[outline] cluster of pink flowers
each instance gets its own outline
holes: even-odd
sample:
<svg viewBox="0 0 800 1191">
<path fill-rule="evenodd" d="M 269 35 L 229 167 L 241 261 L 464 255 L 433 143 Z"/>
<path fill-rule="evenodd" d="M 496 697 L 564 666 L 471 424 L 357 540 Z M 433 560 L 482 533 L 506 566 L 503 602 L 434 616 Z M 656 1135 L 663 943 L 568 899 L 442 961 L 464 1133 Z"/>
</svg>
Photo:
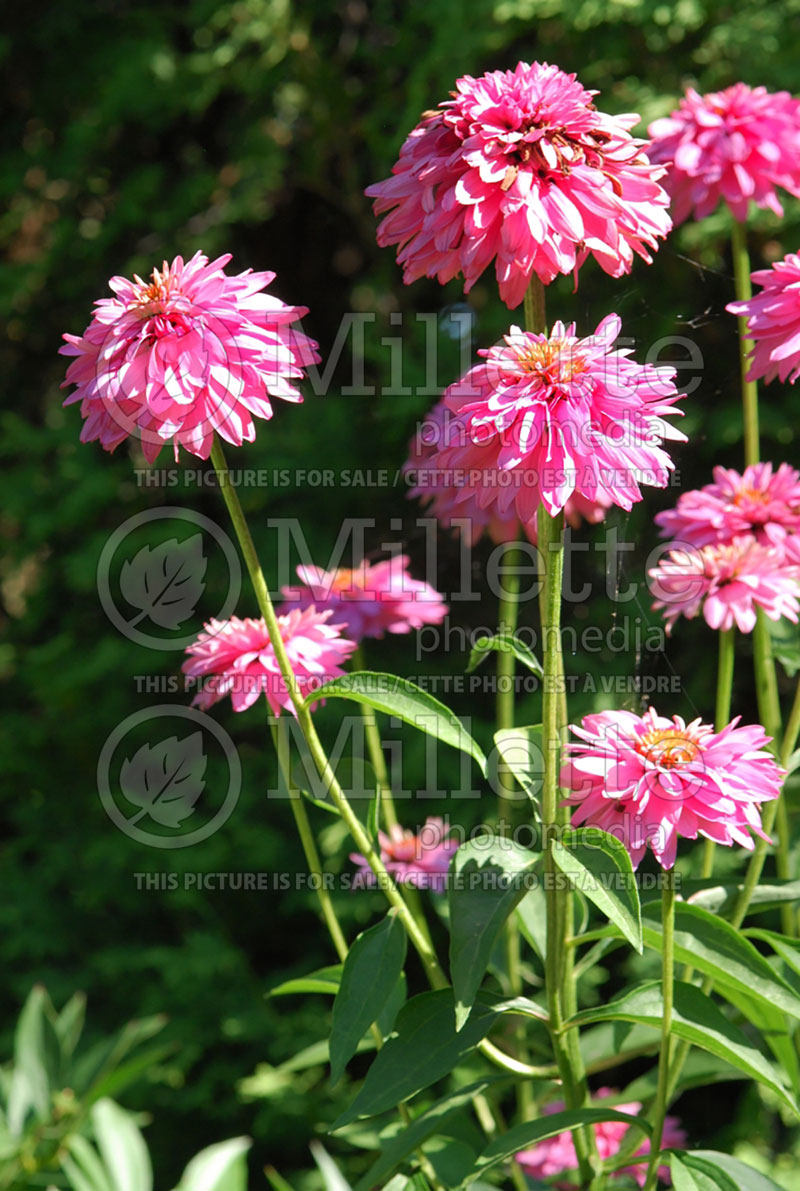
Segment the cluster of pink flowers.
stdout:
<svg viewBox="0 0 800 1191">
<path fill-rule="evenodd" d="M 379 832 L 380 856 L 387 871 L 392 874 L 399 884 L 407 884 L 437 892 L 445 891 L 450 861 L 460 845 L 458 840 L 447 836 L 447 824 L 440 817 L 428 817 L 418 834 L 398 826 L 392 828 L 389 833 Z M 371 885 L 375 883 L 375 877 L 365 857 L 354 853 L 349 857 L 360 869 L 365 884 Z"/>
<path fill-rule="evenodd" d="M 682 494 L 675 508 L 656 515 L 663 534 L 674 538 L 676 547 L 649 572 L 651 591 L 656 598 L 653 607 L 664 611 L 669 632 L 680 614 L 692 619 L 701 612 L 709 625 L 717 630 L 736 626 L 741 632 L 752 632 L 759 607 L 772 621 L 784 617 L 797 622 L 800 592 L 800 473 L 783 463 L 775 471 L 768 462 L 749 466 L 743 474 L 720 467 L 714 468 L 714 481 L 705 487 Z"/>
<path fill-rule="evenodd" d="M 768 383 L 777 377 L 782 383 L 788 381 L 793 385 L 800 375 L 800 255 L 793 253 L 772 265 L 770 269 L 755 271 L 751 276 L 752 281 L 763 289 L 749 300 L 730 303 L 725 309 L 747 320 L 747 336 L 754 341 L 750 357 L 749 380 L 756 380 L 762 378 Z"/>
<path fill-rule="evenodd" d="M 480 503 L 484 490 L 489 489 L 497 493 L 512 474 L 498 468 L 491 441 L 486 444 L 484 465 L 466 471 L 462 468 L 438 466 L 438 453 L 446 447 L 453 448 L 466 444 L 469 424 L 467 419 L 454 413 L 443 398 L 419 426 L 409 445 L 409 455 L 404 470 L 410 482 L 409 497 L 418 499 L 432 512 L 443 528 L 457 530 L 471 546 L 486 532 L 495 544 L 517 541 L 524 535 L 532 544 L 537 542 L 537 519 L 535 513 L 527 523 L 520 521 L 513 506 L 501 515 L 495 503 L 484 506 Z M 595 500 L 591 501 L 575 490 L 564 504 L 565 523 L 576 529 L 584 522 L 595 525 L 604 519 L 613 502 L 605 490 L 598 490 Z M 473 458 L 482 452 L 481 444 L 472 443 Z"/>
<path fill-rule="evenodd" d="M 642 497 L 640 483 L 665 487 L 674 464 L 661 444 L 664 438 L 685 441 L 685 437 L 665 420 L 678 412 L 673 405 L 679 398 L 672 368 L 640 365 L 630 358 L 631 348 L 612 350 L 620 331 L 620 319 L 613 314 L 602 321 L 593 337 L 577 338 L 574 325 L 555 324 L 550 335 L 525 332 L 516 327 L 496 346 L 479 352 L 484 360 L 446 390 L 443 403 L 455 417 L 444 424 L 443 443 L 426 461 L 429 472 L 444 477 L 433 497 L 435 510 L 452 521 L 462 504 L 467 516 L 484 513 L 487 526 L 517 521 L 527 530 L 542 503 L 552 516 L 576 496 L 590 512 L 616 503 L 627 510 Z M 466 487 L 453 479 L 464 475 L 478 478 Z"/>
<path fill-rule="evenodd" d="M 650 707 L 642 716 L 623 710 L 592 713 L 571 729 L 579 741 L 567 743 L 568 760 L 561 771 L 560 784 L 571 791 L 568 801 L 574 808 L 572 822 L 601 828 L 624 843 L 636 867 L 649 846 L 664 869 L 674 865 L 679 837 L 694 839 L 701 835 L 717 843 L 753 849 L 752 833 L 763 836 L 759 811 L 762 803 L 778 797 L 785 773 L 765 749 L 770 740 L 760 726 L 738 726 L 739 716 L 719 731 L 697 719 L 687 725 L 680 716 L 663 717 Z"/>
<path fill-rule="evenodd" d="M 198 638 L 186 651 L 189 656 L 182 666 L 183 673 L 191 678 L 201 680 L 201 687 L 192 704 L 206 709 L 229 695 L 234 711 L 241 712 L 253 705 L 263 693 L 272 712 L 277 715 L 283 710 L 294 711 L 289 690 L 283 677 L 264 620 L 234 617 L 227 621 L 209 621 Z M 305 697 L 324 683 L 343 674 L 342 666 L 356 648 L 355 643 L 341 635 L 342 624 L 331 624 L 332 610 L 318 611 L 311 607 L 292 611 L 278 617 L 280 633 L 301 696 Z"/>
<path fill-rule="evenodd" d="M 750 201 L 781 216 L 783 211 L 775 189 L 782 188 L 794 195 L 800 195 L 800 102 L 786 92 L 770 93 L 764 86 L 753 88 L 739 82 L 723 91 L 702 96 L 689 87 L 676 112 L 651 124 L 648 130 L 652 140 L 647 152 L 651 160 L 670 166 L 663 182 L 672 199 L 672 217 L 677 225 L 693 213 L 699 221 L 712 213 L 720 201 L 726 202 L 737 221 L 745 221 Z"/>
<path fill-rule="evenodd" d="M 381 637 L 386 633 L 405 634 L 426 624 L 439 624 L 446 616 L 449 608 L 441 596 L 428 582 L 412 578 L 408 571 L 409 559 L 403 555 L 394 555 L 373 565 L 365 561 L 353 569 L 339 568 L 328 572 L 314 566 L 299 566 L 297 573 L 303 586 L 283 586 L 282 595 L 288 606 L 324 608 L 331 611 L 346 633 L 357 643 L 366 637 Z"/>
<path fill-rule="evenodd" d="M 572 1132 L 565 1131 L 541 1142 L 532 1149 L 518 1152 L 516 1158 L 526 1175 L 536 1180 L 548 1179 L 579 1169 Z M 598 1154 L 602 1160 L 613 1158 L 620 1150 L 631 1126 L 617 1121 L 598 1122 L 594 1127 Z M 686 1135 L 677 1118 L 667 1115 L 664 1120 L 662 1148 L 683 1148 L 686 1143 Z M 640 1187 L 645 1185 L 647 1165 L 643 1160 L 615 1173 L 614 1178 L 633 1178 Z M 641 1113 L 642 1105 L 639 1101 L 614 1106 L 615 1111 L 636 1117 Z M 650 1153 L 650 1140 L 646 1139 L 632 1155 L 632 1159 L 646 1159 Z M 600 1088 L 594 1094 L 593 1099 L 603 1101 L 617 1094 L 613 1089 Z M 555 1102 L 543 1108 L 546 1115 L 563 1111 L 566 1107 L 563 1102 Z M 574 1186 L 573 1182 L 556 1182 L 554 1186 L 565 1191 Z M 665 1181 L 669 1181 L 668 1167 L 660 1167 L 658 1176 Z"/>
<path fill-rule="evenodd" d="M 303 397 L 293 382 L 303 376 L 303 367 L 319 361 L 315 343 L 290 326 L 308 312 L 306 307 L 290 307 L 262 290 L 274 280 L 274 273 L 248 270 L 231 277 L 223 271 L 230 258 L 229 253 L 210 262 L 200 251 L 185 264 L 180 256 L 152 272 L 151 281 L 113 277 L 109 284 L 116 297 L 97 301 L 92 321 L 82 336 L 66 334 L 61 354 L 76 357 L 68 368 L 64 386 L 77 386 L 64 405 L 80 401 L 84 420 L 81 441 L 98 440 L 110 452 L 130 435 L 139 438 L 145 458 L 152 463 L 165 443 L 172 440 L 177 460 L 179 446 L 206 460 L 210 454 L 214 432 L 236 446 L 255 440 L 254 417 L 269 419 L 274 415 L 269 397 L 300 403 Z"/>
<path fill-rule="evenodd" d="M 553 65 L 520 62 L 514 70 L 458 79 L 453 97 L 426 114 L 404 143 L 390 178 L 368 188 L 377 215 L 385 215 L 377 231 L 380 246 L 397 245 L 406 284 L 427 274 L 443 284 L 462 273 L 468 291 L 493 260 L 501 298 L 511 308 L 519 305 L 533 276 L 548 284 L 558 275 L 576 271 L 591 253 L 612 277 L 630 272 L 635 252 L 645 260 L 671 228 L 667 197 L 659 182 L 665 169 L 648 161 L 643 142 L 632 138 L 629 131 L 638 121 L 637 114 L 613 117 L 596 110 L 593 93 Z"/>
</svg>

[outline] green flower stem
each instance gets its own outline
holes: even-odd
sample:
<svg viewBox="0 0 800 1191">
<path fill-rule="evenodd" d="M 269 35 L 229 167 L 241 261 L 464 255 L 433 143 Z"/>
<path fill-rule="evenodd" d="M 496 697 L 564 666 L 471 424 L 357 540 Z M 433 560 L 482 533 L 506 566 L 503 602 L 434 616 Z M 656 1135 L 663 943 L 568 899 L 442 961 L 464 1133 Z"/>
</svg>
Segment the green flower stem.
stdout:
<svg viewBox="0 0 800 1191">
<path fill-rule="evenodd" d="M 557 871 L 550 844 L 558 824 L 560 751 L 559 712 L 559 680 L 560 626 L 563 574 L 563 512 L 552 518 L 541 505 L 538 516 L 538 540 L 546 571 L 546 591 L 543 620 L 542 747 L 544 758 L 544 775 L 542 793 L 542 845 L 544 849 L 547 940 L 545 970 L 551 1037 L 568 1108 L 581 1108 L 587 1101 L 586 1079 L 575 1030 L 564 1030 L 564 1023 L 575 1005 L 574 987 L 564 979 L 572 974 L 566 964 L 569 902 L 555 877 Z M 574 1139 L 582 1186 L 589 1187 L 599 1169 L 594 1132 L 589 1126 L 575 1132 Z"/>
<path fill-rule="evenodd" d="M 653 1191 L 657 1184 L 660 1152 L 664 1121 L 669 1103 L 670 1065 L 672 1041 L 671 1034 L 674 988 L 674 945 L 675 887 L 673 870 L 665 870 L 662 891 L 662 953 L 663 961 L 662 984 L 663 993 L 662 1032 L 659 1061 L 657 1093 L 655 1102 L 651 1151 L 644 1191 Z"/>
<path fill-rule="evenodd" d="M 365 829 L 358 819 L 336 778 L 317 733 L 309 710 L 300 695 L 281 635 L 275 612 L 249 529 L 235 489 L 229 482 L 228 469 L 219 441 L 215 438 L 211 453 L 212 462 L 251 579 L 259 609 L 264 619 L 281 673 L 313 761 L 337 810 L 375 875 L 377 885 L 395 910 L 421 960 L 431 987 L 439 990 L 450 986 L 434 950 L 384 865 Z M 518 1067 L 510 1068 L 508 1057 L 485 1038 L 479 1047 L 484 1056 L 501 1068 L 519 1073 Z M 539 1075 L 539 1069 L 529 1068 L 526 1073 L 532 1078 Z"/>
<path fill-rule="evenodd" d="M 738 322 L 742 401 L 743 407 L 744 451 L 746 467 L 759 462 L 760 456 L 758 398 L 756 382 L 747 380 L 749 368 L 748 355 L 751 345 L 746 337 L 747 316 L 737 316 Z M 734 219 L 731 234 L 735 289 L 737 301 L 747 301 L 753 296 L 750 275 L 751 270 L 748 250 L 746 225 Z"/>
<path fill-rule="evenodd" d="M 732 690 L 735 656 L 735 630 L 732 626 L 729 630 L 720 630 L 719 635 L 719 645 L 715 718 L 715 729 L 718 733 L 729 722 L 732 697 Z M 701 876 L 705 879 L 712 876 L 715 851 L 715 842 L 706 838 Z M 684 979 L 689 978 L 684 974 Z"/>
<path fill-rule="evenodd" d="M 361 713 L 364 725 L 367 748 L 372 766 L 375 772 L 380 798 L 380 804 L 386 825 L 389 830 L 400 826 L 392 794 L 391 783 L 383 751 L 380 734 L 375 713 L 363 703 Z M 420 927 L 424 932 L 432 949 L 433 945 L 422 902 L 417 889 L 408 883 L 401 886 L 402 893 Z M 363 647 L 359 645 L 353 655 L 354 668 L 359 671 L 367 669 Z"/>
</svg>

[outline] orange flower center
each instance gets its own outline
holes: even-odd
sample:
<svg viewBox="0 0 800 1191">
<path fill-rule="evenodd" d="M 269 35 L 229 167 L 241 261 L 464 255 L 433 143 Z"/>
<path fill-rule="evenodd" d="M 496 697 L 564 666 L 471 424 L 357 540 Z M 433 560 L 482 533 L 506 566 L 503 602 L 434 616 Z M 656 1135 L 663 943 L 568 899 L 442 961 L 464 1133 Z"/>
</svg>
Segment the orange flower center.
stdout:
<svg viewBox="0 0 800 1191">
<path fill-rule="evenodd" d="M 542 375 L 549 374 L 552 380 L 554 371 L 560 380 L 567 381 L 586 370 L 587 364 L 584 358 L 575 351 L 574 345 L 563 339 L 552 339 L 527 343 L 518 354 L 519 367 L 525 373 Z"/>
<path fill-rule="evenodd" d="M 764 490 L 746 486 L 744 486 L 735 493 L 733 500 L 734 505 L 739 507 L 746 502 L 761 504 L 767 503 L 767 494 Z"/>
<path fill-rule="evenodd" d="M 136 283 L 136 294 L 133 305 L 140 317 L 145 318 L 168 314 L 170 301 L 174 296 L 176 287 L 173 286 L 173 278 L 169 272 L 169 266 L 165 264 L 162 272 L 154 268 L 149 282 L 144 281 L 137 275 L 133 276 Z"/>
<path fill-rule="evenodd" d="M 666 729 L 653 729 L 640 738 L 636 746 L 638 752 L 652 762 L 662 768 L 672 769 L 692 761 L 701 753 L 698 744 L 679 728 L 668 728 Z"/>
</svg>

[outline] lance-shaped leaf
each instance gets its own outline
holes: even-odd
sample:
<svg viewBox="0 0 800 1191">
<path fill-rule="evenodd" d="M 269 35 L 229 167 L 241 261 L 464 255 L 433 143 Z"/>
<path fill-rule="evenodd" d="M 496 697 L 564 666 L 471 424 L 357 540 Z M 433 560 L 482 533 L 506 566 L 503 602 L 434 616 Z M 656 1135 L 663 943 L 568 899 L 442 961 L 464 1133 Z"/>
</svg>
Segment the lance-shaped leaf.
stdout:
<svg viewBox="0 0 800 1191">
<path fill-rule="evenodd" d="M 247 1191 L 248 1176 L 246 1155 L 252 1140 L 247 1137 L 235 1137 L 208 1147 L 199 1152 L 189 1163 L 185 1169 L 176 1191 Z"/>
<path fill-rule="evenodd" d="M 440 1100 L 399 1133 L 395 1134 L 382 1145 L 380 1156 L 356 1185 L 355 1191 L 370 1191 L 392 1172 L 395 1168 L 427 1139 L 442 1129 L 452 1116 L 472 1105 L 473 1101 L 488 1088 L 500 1081 L 487 1079 L 469 1085 L 454 1092 Z"/>
<path fill-rule="evenodd" d="M 466 673 L 471 673 L 483 662 L 490 652 L 494 651 L 511 653 L 519 662 L 539 677 L 543 677 L 543 669 L 541 664 L 533 653 L 516 635 L 505 632 L 500 632 L 491 636 L 480 637 L 475 643 L 471 651 Z"/>
<path fill-rule="evenodd" d="M 771 1008 L 779 1009 L 795 1018 L 800 1018 L 800 998 L 772 967 L 766 958 L 730 924 L 712 913 L 692 904 L 678 903 L 675 910 L 675 953 L 678 959 L 713 977 L 723 992 L 726 987 L 731 987 Z M 662 934 L 659 903 L 649 903 L 644 909 L 644 928 L 645 942 L 655 949 L 661 950 Z"/>
<path fill-rule="evenodd" d="M 722 1152 L 697 1150 L 689 1152 L 680 1151 L 671 1155 L 670 1170 L 675 1191 L 781 1191 L 780 1186 L 767 1176 L 735 1158 Z"/>
<path fill-rule="evenodd" d="M 410 1098 L 422 1089 L 451 1073 L 478 1045 L 504 1012 L 526 1012 L 526 1002 L 505 1002 L 480 994 L 465 1026 L 459 1032 L 455 1029 L 453 991 L 448 988 L 418 995 L 407 1002 L 398 1015 L 393 1032 L 373 1061 L 358 1095 L 331 1128 L 336 1131 L 362 1115 L 375 1116 Z M 534 1005 L 529 1011 L 540 1017 L 542 1010 Z"/>
<path fill-rule="evenodd" d="M 500 757 L 534 805 L 534 820 L 539 822 L 538 799 L 542 784 L 544 772 L 544 759 L 542 749 L 541 724 L 500 730 L 494 734 L 494 742 Z"/>
<path fill-rule="evenodd" d="M 101 1099 L 93 1106 L 91 1117 L 101 1156 L 111 1178 L 111 1182 L 117 1191 L 152 1191 L 152 1169 L 148 1150 L 141 1133 L 132 1115 L 124 1110 L 110 1099 Z"/>
<path fill-rule="evenodd" d="M 723 1059 L 752 1079 L 770 1088 L 795 1115 L 800 1115 L 795 1099 L 785 1086 L 774 1066 L 750 1042 L 742 1031 L 726 1018 L 714 1002 L 693 985 L 676 981 L 672 1028 L 674 1035 Z M 660 1030 L 662 1025 L 663 1001 L 660 982 L 649 982 L 622 994 L 607 1004 L 581 1012 L 571 1019 L 571 1024 L 578 1026 L 595 1022 L 621 1020 L 649 1026 Z"/>
<path fill-rule="evenodd" d="M 724 917 L 728 915 L 733 908 L 744 885 L 731 883 L 721 884 L 708 880 L 682 881 L 681 892 L 687 903 L 699 906 Z M 778 880 L 764 880 L 753 890 L 750 900 L 748 915 L 769 910 L 791 902 L 800 900 L 800 879 L 782 881 Z"/>
<path fill-rule="evenodd" d="M 460 1030 L 466 1023 L 499 934 L 509 916 L 524 896 L 539 857 L 508 838 L 484 836 L 467 842 L 458 849 L 451 863 L 451 879 L 449 893 L 450 927 L 450 968 L 455 996 L 456 1029 Z"/>
<path fill-rule="evenodd" d="M 307 976 L 291 979 L 282 983 L 269 991 L 266 995 L 270 997 L 277 996 L 308 993 L 316 993 L 329 994 L 335 996 L 341 983 L 342 965 L 338 964 L 319 969 Z"/>
<path fill-rule="evenodd" d="M 390 912 L 380 923 L 360 934 L 351 947 L 343 966 L 340 986 L 334 1001 L 330 1042 L 331 1084 L 337 1083 L 367 1030 L 377 1018 L 395 989 L 403 969 L 406 953 L 406 935 L 404 927 L 394 912 Z"/>
<path fill-rule="evenodd" d="M 616 925 L 636 950 L 641 952 L 643 948 L 640 901 L 636 881 L 628 851 L 618 839 L 604 831 L 594 828 L 583 828 L 574 832 L 565 832 L 560 840 L 551 840 L 552 857 L 559 869 L 568 876 L 575 887 L 597 906 L 606 917 Z"/>
<path fill-rule="evenodd" d="M 485 775 L 486 771 L 486 757 L 478 744 L 451 710 L 409 680 L 391 674 L 368 671 L 358 671 L 327 682 L 306 698 L 307 704 L 334 697 L 347 699 L 396 717 L 424 732 L 472 756 Z"/>
<path fill-rule="evenodd" d="M 572 1131 L 584 1125 L 593 1125 L 610 1121 L 624 1123 L 649 1135 L 651 1127 L 643 1118 L 621 1113 L 611 1108 L 587 1108 L 543 1115 L 536 1120 L 525 1122 L 510 1129 L 490 1143 L 478 1158 L 474 1171 L 463 1183 L 461 1187 L 469 1187 L 475 1179 L 491 1168 L 511 1158 L 518 1152 L 565 1131 Z"/>
</svg>

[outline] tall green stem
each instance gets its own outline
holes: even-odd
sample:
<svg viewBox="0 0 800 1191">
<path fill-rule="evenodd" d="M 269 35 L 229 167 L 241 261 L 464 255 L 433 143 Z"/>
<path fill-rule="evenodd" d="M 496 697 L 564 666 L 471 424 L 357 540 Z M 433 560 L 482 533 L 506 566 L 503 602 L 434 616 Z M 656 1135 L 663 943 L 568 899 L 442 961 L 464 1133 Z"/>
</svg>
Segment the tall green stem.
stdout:
<svg viewBox="0 0 800 1191">
<path fill-rule="evenodd" d="M 644 1191 L 653 1191 L 657 1184 L 661 1143 L 665 1117 L 669 1102 L 671 1044 L 671 1032 L 674 990 L 674 922 L 675 892 L 674 875 L 671 869 L 663 873 L 664 882 L 662 888 L 662 987 L 663 991 L 662 1034 L 659 1060 L 657 1092 L 654 1109 L 653 1132 L 651 1142 L 651 1151 Z"/>
<path fill-rule="evenodd" d="M 732 626 L 729 630 L 720 630 L 719 635 L 719 643 L 715 719 L 715 729 L 718 733 L 729 722 L 731 705 L 735 655 L 735 630 Z M 706 838 L 703 858 L 702 875 L 704 879 L 712 876 L 715 851 L 715 842 Z"/>
<path fill-rule="evenodd" d="M 563 574 L 563 512 L 552 519 L 544 507 L 540 505 L 538 517 L 538 540 L 546 571 L 546 592 L 543 608 L 542 643 L 543 654 L 542 711 L 542 748 L 544 760 L 544 774 L 542 792 L 542 844 L 545 861 L 546 920 L 547 939 L 545 969 L 547 995 L 553 1046 L 564 1089 L 567 1106 L 572 1109 L 582 1107 L 587 1097 L 586 1081 L 575 1030 L 563 1032 L 564 1023 L 574 1005 L 573 989 L 566 987 L 567 968 L 566 963 L 569 898 L 559 877 L 550 843 L 557 833 L 558 819 L 560 755 L 559 709 L 561 613 Z M 592 1129 L 577 1130 L 574 1137 L 582 1186 L 589 1186 L 595 1174 L 596 1145 Z"/>
<path fill-rule="evenodd" d="M 222 493 L 251 579 L 259 609 L 264 619 L 280 671 L 314 764 L 335 806 L 359 849 L 369 864 L 377 883 L 390 905 L 394 907 L 409 939 L 420 957 L 431 987 L 438 990 L 448 987 L 449 983 L 425 931 L 417 922 L 382 861 L 365 829 L 354 813 L 333 771 L 316 731 L 311 715 L 300 694 L 286 651 L 275 612 L 249 529 L 235 489 L 230 483 L 227 465 L 219 441 L 215 439 L 212 446 L 211 457 Z M 484 1055 L 501 1068 L 533 1078 L 540 1075 L 539 1069 L 516 1063 L 485 1038 L 479 1048 Z"/>
<path fill-rule="evenodd" d="M 758 462 L 760 458 L 758 396 L 756 382 L 746 379 L 749 369 L 748 354 L 752 343 L 746 339 L 747 316 L 738 316 L 741 383 L 743 410 L 744 444 L 745 465 L 749 466 Z M 752 296 L 746 225 L 734 219 L 731 235 L 736 299 L 740 301 L 748 301 Z"/>
</svg>

